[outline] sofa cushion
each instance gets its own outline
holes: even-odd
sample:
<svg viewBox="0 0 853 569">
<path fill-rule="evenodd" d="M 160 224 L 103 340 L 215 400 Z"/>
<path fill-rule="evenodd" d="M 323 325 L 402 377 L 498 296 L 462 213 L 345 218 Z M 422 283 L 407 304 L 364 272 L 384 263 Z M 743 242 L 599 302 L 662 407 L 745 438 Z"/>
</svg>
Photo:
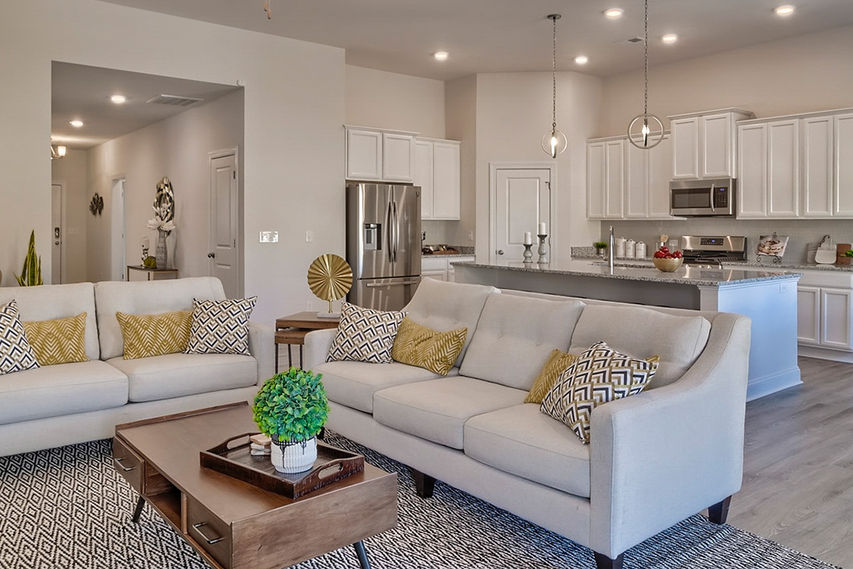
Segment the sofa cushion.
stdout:
<svg viewBox="0 0 853 569">
<path fill-rule="evenodd" d="M 487 298 L 500 292 L 496 287 L 440 281 L 426 278 L 421 281 L 410 303 L 403 309 L 412 320 L 420 324 L 436 330 L 443 331 L 466 328 L 468 332 L 465 344 L 454 366 L 460 366 L 464 358 Z"/>
<path fill-rule="evenodd" d="M 189 354 L 230 354 L 251 355 L 249 344 L 248 322 L 258 298 L 254 296 L 250 298 L 218 300 L 194 299 L 189 338 L 185 352 Z"/>
<path fill-rule="evenodd" d="M 522 403 L 527 392 L 494 383 L 473 378 L 460 376 L 407 384 L 378 391 L 374 397 L 373 418 L 381 424 L 424 439 L 456 449 L 463 449 L 463 427 L 466 421 L 473 416 Z"/>
<path fill-rule="evenodd" d="M 226 297 L 220 280 L 214 277 L 195 277 L 172 280 L 133 282 L 109 281 L 96 283 L 94 289 L 97 306 L 97 332 L 100 340 L 101 358 L 105 360 L 123 355 L 123 341 L 118 321 L 115 315 L 118 311 L 131 314 L 151 314 L 182 310 L 192 310 L 194 298 L 203 299 L 222 300 Z"/>
<path fill-rule="evenodd" d="M 550 390 L 559 378 L 568 368 L 577 357 L 557 349 L 554 349 L 546 361 L 528 393 L 523 403 L 532 403 L 539 404 Z"/>
<path fill-rule="evenodd" d="M 189 340 L 192 317 L 192 311 L 175 311 L 160 314 L 144 315 L 126 314 L 122 312 L 115 312 L 122 333 L 124 348 L 123 359 L 134 359 L 183 352 L 186 348 Z"/>
<path fill-rule="evenodd" d="M 233 354 L 169 354 L 147 358 L 128 360 L 118 357 L 108 360 L 109 364 L 117 368 L 128 376 L 128 399 L 132 402 L 151 401 L 250 386 L 257 383 L 257 363 L 253 357 Z"/>
<path fill-rule="evenodd" d="M 118 407 L 128 403 L 128 378 L 122 372 L 102 361 L 93 360 L 80 363 L 61 364 L 24 371 L 0 377 L 0 424 L 5 424 Z"/>
<path fill-rule="evenodd" d="M 76 363 L 88 361 L 86 351 L 85 336 L 87 315 L 85 312 L 76 316 L 40 321 L 25 321 L 23 324 L 26 335 L 40 365 L 55 365 L 65 363 Z"/>
<path fill-rule="evenodd" d="M 423 368 L 445 377 L 452 368 L 465 343 L 467 332 L 465 328 L 442 332 L 420 325 L 408 318 L 404 318 L 399 326 L 392 350 L 393 360 Z"/>
<path fill-rule="evenodd" d="M 0 306 L 0 375 L 9 374 L 40 367 L 35 352 L 28 341 L 23 325 L 20 319 L 17 305 L 14 299 L 7 304 Z"/>
<path fill-rule="evenodd" d="M 379 390 L 403 384 L 436 379 L 442 376 L 425 369 L 396 362 L 385 364 L 370 364 L 348 361 L 326 362 L 315 366 L 312 371 L 323 374 L 322 379 L 328 398 L 332 401 L 363 412 L 372 413 L 374 405 L 374 394 Z M 456 375 L 459 368 L 453 368 L 448 375 Z"/>
<path fill-rule="evenodd" d="M 638 358 L 646 358 L 658 354 L 660 358 L 659 367 L 653 382 L 649 386 L 650 390 L 674 382 L 692 365 L 704 349 L 710 333 L 710 322 L 702 316 L 678 316 L 639 306 L 591 304 L 584 309 L 571 340 L 570 353 L 579 354 L 597 341 L 604 340 L 611 346 Z"/>
<path fill-rule="evenodd" d="M 563 424 L 541 413 L 537 404 L 522 404 L 475 416 L 468 420 L 464 427 L 464 453 L 473 459 L 498 469 L 544 485 L 582 497 L 590 497 L 590 461 L 589 446 L 583 445 L 573 432 Z"/>
<path fill-rule="evenodd" d="M 487 300 L 461 369 L 461 375 L 492 381 L 514 388 L 529 390 L 542 367 L 553 349 L 567 350 L 572 337 L 572 333 L 585 305 L 577 300 L 556 301 L 508 295 L 492 295 Z"/>
<path fill-rule="evenodd" d="M 0 304 L 4 304 L 13 299 L 17 301 L 21 321 L 41 321 L 74 316 L 87 312 L 85 334 L 86 354 L 91 361 L 99 359 L 100 353 L 93 283 L 73 283 L 75 284 L 47 285 L 28 287 L 0 287 Z"/>
</svg>

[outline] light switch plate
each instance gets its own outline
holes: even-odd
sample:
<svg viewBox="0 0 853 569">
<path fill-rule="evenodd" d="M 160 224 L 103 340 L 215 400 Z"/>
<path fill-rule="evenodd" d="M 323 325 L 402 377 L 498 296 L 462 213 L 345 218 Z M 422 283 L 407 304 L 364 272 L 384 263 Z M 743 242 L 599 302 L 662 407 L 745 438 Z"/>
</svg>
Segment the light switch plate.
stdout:
<svg viewBox="0 0 853 569">
<path fill-rule="evenodd" d="M 259 234 L 259 243 L 277 243 L 279 239 L 278 231 L 261 231 Z"/>
</svg>

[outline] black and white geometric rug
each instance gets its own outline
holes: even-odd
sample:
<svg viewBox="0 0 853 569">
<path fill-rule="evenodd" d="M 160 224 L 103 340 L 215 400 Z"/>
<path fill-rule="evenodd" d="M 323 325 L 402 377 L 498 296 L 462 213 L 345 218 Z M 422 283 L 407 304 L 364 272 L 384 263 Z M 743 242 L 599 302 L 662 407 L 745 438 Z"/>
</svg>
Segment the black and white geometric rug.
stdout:
<svg viewBox="0 0 853 569">
<path fill-rule="evenodd" d="M 0 569 L 204 569 L 208 566 L 159 516 L 146 507 L 138 525 L 129 520 L 137 496 L 112 467 L 110 442 L 106 440 L 0 458 Z M 333 434 L 328 442 L 363 453 L 369 462 L 388 471 L 399 472 L 399 527 L 365 541 L 373 569 L 478 569 L 491 568 L 594 569 L 591 551 L 447 485 L 437 482 L 434 497 L 425 501 L 416 496 L 408 471 L 398 463 Z M 833 566 L 730 526 L 716 526 L 697 515 L 627 551 L 624 566 L 630 569 L 829 569 Z M 297 569 L 338 569 L 359 567 L 351 547 L 297 565 Z"/>
</svg>

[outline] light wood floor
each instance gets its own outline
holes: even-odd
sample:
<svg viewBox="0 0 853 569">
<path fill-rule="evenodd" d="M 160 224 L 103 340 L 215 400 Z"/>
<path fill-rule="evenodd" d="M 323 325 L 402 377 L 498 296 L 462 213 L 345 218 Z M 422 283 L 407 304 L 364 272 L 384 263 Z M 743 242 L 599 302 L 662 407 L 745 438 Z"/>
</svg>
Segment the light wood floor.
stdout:
<svg viewBox="0 0 853 569">
<path fill-rule="evenodd" d="M 803 384 L 747 404 L 744 479 L 742 491 L 733 497 L 728 523 L 828 562 L 853 569 L 853 364 L 838 363 L 809 358 L 799 358 Z"/>
</svg>

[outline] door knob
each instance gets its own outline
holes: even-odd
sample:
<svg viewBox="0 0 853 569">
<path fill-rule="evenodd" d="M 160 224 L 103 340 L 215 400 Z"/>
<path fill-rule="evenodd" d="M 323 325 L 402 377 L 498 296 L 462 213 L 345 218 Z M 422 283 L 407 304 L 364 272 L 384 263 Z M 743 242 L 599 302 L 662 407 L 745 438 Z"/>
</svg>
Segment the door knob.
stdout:
<svg viewBox="0 0 853 569">
<path fill-rule="evenodd" d="M 496 254 L 499 255 L 504 255 L 504 251 L 501 249 L 500 249 L 496 251 Z"/>
<path fill-rule="evenodd" d="M 211 252 L 207 254 L 207 257 L 211 259 L 215 259 L 215 253 Z"/>
</svg>

